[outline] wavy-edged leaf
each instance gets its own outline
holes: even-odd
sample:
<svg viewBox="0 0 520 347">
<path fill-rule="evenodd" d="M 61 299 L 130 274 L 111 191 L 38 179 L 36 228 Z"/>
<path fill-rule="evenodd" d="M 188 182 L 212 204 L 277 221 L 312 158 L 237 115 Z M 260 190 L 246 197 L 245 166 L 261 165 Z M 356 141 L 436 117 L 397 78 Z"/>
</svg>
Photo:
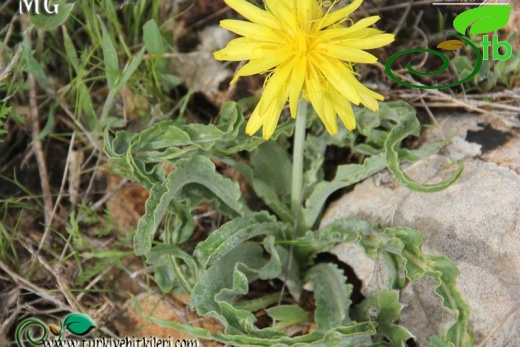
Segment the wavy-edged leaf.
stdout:
<svg viewBox="0 0 520 347">
<path fill-rule="evenodd" d="M 356 242 L 361 239 L 364 235 L 369 234 L 371 229 L 371 224 L 365 221 L 343 218 L 335 220 L 323 228 L 317 231 L 308 231 L 303 235 L 293 240 L 285 241 L 294 246 L 294 253 L 298 264 L 307 265 L 313 260 L 316 254 L 329 251 L 337 244 L 347 242 Z"/>
<path fill-rule="evenodd" d="M 136 254 L 141 255 L 145 254 L 150 250 L 154 234 L 167 211 L 171 201 L 181 195 L 189 196 L 191 187 L 203 186 L 210 192 L 222 203 L 239 216 L 242 212 L 243 205 L 238 201 L 241 195 L 240 190 L 237 183 L 225 178 L 216 172 L 214 164 L 207 158 L 202 156 L 193 156 L 192 158 L 179 160 L 175 169 L 167 177 L 165 181 L 155 184 L 150 191 L 150 196 L 145 205 L 146 210 L 144 215 L 139 221 L 136 234 L 134 240 L 134 246 Z"/>
<path fill-rule="evenodd" d="M 463 12 L 456 17 L 453 22 L 453 26 L 460 34 L 465 35 L 467 28 L 471 26 L 469 33 L 472 34 L 482 34 L 492 32 L 500 29 L 508 23 L 510 17 L 510 13 L 514 8 L 510 6 L 500 5 L 494 6 L 484 6 L 471 9 Z"/>
<path fill-rule="evenodd" d="M 305 207 L 302 212 L 304 223 L 306 228 L 311 228 L 316 221 L 328 197 L 337 190 L 347 187 L 364 179 L 376 173 L 381 170 L 386 166 L 384 154 L 382 153 L 367 158 L 363 164 L 352 164 L 339 166 L 335 177 L 332 181 L 326 182 L 321 182 L 317 184 L 314 190 L 305 203 Z"/>
<path fill-rule="evenodd" d="M 178 160 L 194 154 L 199 150 L 207 151 L 213 148 L 217 142 L 224 142 L 234 138 L 237 132 L 238 112 L 236 104 L 229 102 L 223 105 L 220 120 L 216 125 L 210 124 L 206 125 L 196 124 L 182 125 L 169 120 L 158 122 L 137 134 L 126 131 L 119 131 L 111 140 L 108 127 L 104 135 L 104 149 L 108 156 L 111 164 L 122 175 L 136 180 L 146 188 L 150 189 L 156 183 L 164 180 L 164 173 L 160 167 L 154 163 Z"/>
<path fill-rule="evenodd" d="M 402 169 L 399 164 L 400 160 L 399 155 L 399 146 L 402 140 L 411 135 L 418 136 L 420 131 L 420 124 L 416 117 L 414 116 L 405 119 L 394 127 L 390 132 L 385 142 L 386 158 L 386 162 L 390 171 L 399 182 L 409 189 L 420 192 L 435 192 L 440 191 L 448 187 L 458 179 L 462 173 L 463 169 L 463 165 L 462 161 L 458 161 L 458 168 L 451 178 L 443 182 L 435 184 L 422 184 L 412 180 Z M 407 106 L 409 107 L 413 110 L 412 106 Z"/>
<path fill-rule="evenodd" d="M 443 256 L 436 256 L 432 255 L 427 257 L 427 261 L 430 266 L 428 273 L 437 280 L 438 286 L 434 292 L 442 298 L 443 306 L 451 310 L 455 314 L 456 320 L 448 330 L 446 336 L 440 339 L 457 346 L 464 347 L 469 347 L 474 346 L 473 336 L 468 333 L 468 324 L 470 313 L 470 307 L 464 300 L 457 287 L 456 282 L 459 272 L 453 261 Z M 434 341 L 439 341 L 439 337 L 433 337 L 429 340 L 435 345 Z"/>
<path fill-rule="evenodd" d="M 257 329 L 254 325 L 256 319 L 251 312 L 235 308 L 232 304 L 237 297 L 247 294 L 250 282 L 260 278 L 264 275 L 277 276 L 281 265 L 264 258 L 262 247 L 255 242 L 245 242 L 233 249 L 205 272 L 194 287 L 190 299 L 190 306 L 200 315 L 211 315 L 221 320 L 224 325 L 226 334 L 242 334 L 268 338 L 284 335 L 274 329 Z"/>
<path fill-rule="evenodd" d="M 253 188 L 258 197 L 283 221 L 289 223 L 294 223 L 294 218 L 289 209 L 288 204 L 284 203 L 272 188 L 264 181 L 255 177 L 252 169 L 249 165 L 233 160 L 228 157 L 219 157 L 220 160 L 238 170 L 245 179 Z"/>
<path fill-rule="evenodd" d="M 218 341 L 227 344 L 233 344 L 243 346 L 249 346 L 284 347 L 288 346 L 301 347 L 328 347 L 332 346 L 351 347 L 376 347 L 372 342 L 371 336 L 375 335 L 376 331 L 374 323 L 370 322 L 352 323 L 329 331 L 325 334 L 315 332 L 306 335 L 293 337 L 284 336 L 273 338 L 265 338 L 247 335 L 229 334 L 218 332 L 212 334 L 209 330 L 179 323 L 173 321 L 145 315 L 137 304 L 136 308 L 137 312 L 148 320 L 154 323 L 165 327 L 171 329 L 177 330 L 199 338 Z"/>
<path fill-rule="evenodd" d="M 387 228 L 380 232 L 368 234 L 359 244 L 368 249 L 375 248 L 391 257 L 385 258 L 392 266 L 396 266 L 398 271 L 405 270 L 406 277 L 414 283 L 418 281 L 425 275 L 431 276 L 439 283 L 434 292 L 442 298 L 443 306 L 453 312 L 455 321 L 444 336 L 433 336 L 430 340 L 434 346 L 459 346 L 466 347 L 473 346 L 472 336 L 468 332 L 468 320 L 470 312 L 469 307 L 462 297 L 456 286 L 456 279 L 459 273 L 454 263 L 446 257 L 424 254 L 421 249 L 423 235 L 413 228 Z M 396 287 L 401 289 L 404 285 L 404 280 L 397 281 Z M 400 336 L 404 336 L 404 331 L 396 332 Z"/>
<path fill-rule="evenodd" d="M 336 328 L 345 322 L 348 323 L 349 319 L 348 313 L 349 307 L 351 303 L 350 296 L 352 292 L 352 285 L 346 283 L 346 278 L 342 271 L 335 265 L 328 263 L 324 263 L 316 265 L 309 269 L 306 276 L 306 280 L 312 281 L 313 286 L 313 290 L 316 306 L 314 317 L 319 332 L 324 332 Z"/>
<path fill-rule="evenodd" d="M 62 325 L 69 331 L 75 335 L 81 336 L 85 335 L 92 330 L 96 326 L 92 319 L 88 316 L 84 314 L 80 313 L 74 313 L 67 315 Z"/>
<path fill-rule="evenodd" d="M 203 267 L 207 267 L 218 261 L 236 247 L 248 240 L 259 235 L 275 235 L 280 240 L 285 233 L 286 226 L 281 223 L 277 222 L 275 218 L 266 212 L 260 212 L 242 217 L 238 217 L 227 223 L 211 233 L 206 240 L 198 244 L 194 252 L 194 256 Z"/>
<path fill-rule="evenodd" d="M 233 154 L 242 151 L 252 151 L 265 142 L 262 136 L 250 136 L 245 133 L 246 123 L 240 106 L 234 104 L 239 111 L 238 113 L 239 117 L 236 124 L 237 125 L 235 135 L 233 138 L 228 138 L 224 141 L 219 141 L 213 149 L 215 152 L 227 155 Z M 292 136 L 294 129 L 294 122 L 292 119 L 278 125 L 275 131 L 271 137 L 271 142 L 277 139 L 281 136 L 288 137 Z"/>
<path fill-rule="evenodd" d="M 381 333 L 375 341 L 381 341 L 382 336 L 387 338 L 391 346 L 406 346 L 406 340 L 414 336 L 406 329 L 394 323 L 398 318 L 402 310 L 403 306 L 399 301 L 399 292 L 396 290 L 383 289 L 376 292 L 373 292 L 371 296 L 367 297 L 360 305 L 356 307 L 355 318 L 362 320 L 376 320 L 378 324 L 378 329 Z"/>
</svg>

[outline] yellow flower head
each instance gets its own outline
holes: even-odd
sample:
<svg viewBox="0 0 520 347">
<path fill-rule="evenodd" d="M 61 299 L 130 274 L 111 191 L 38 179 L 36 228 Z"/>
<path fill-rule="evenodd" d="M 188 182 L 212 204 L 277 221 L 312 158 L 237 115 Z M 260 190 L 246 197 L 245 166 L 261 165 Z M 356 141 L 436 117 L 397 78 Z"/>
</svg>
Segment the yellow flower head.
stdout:
<svg viewBox="0 0 520 347">
<path fill-rule="evenodd" d="M 351 103 L 357 105 L 361 104 L 374 111 L 378 109 L 378 100 L 384 100 L 382 96 L 368 89 L 355 78 L 351 63 L 376 63 L 377 57 L 363 50 L 381 47 L 393 41 L 394 35 L 386 34 L 379 30 L 368 27 L 379 20 L 380 16 L 371 16 L 349 26 L 342 25 L 348 20 L 348 16 L 360 6 L 363 0 L 355 0 L 347 6 L 335 11 L 331 11 L 332 7 L 337 1 L 326 9 L 316 0 L 265 0 L 265 11 L 243 0 L 224 0 L 229 6 L 250 21 L 234 20 L 224 20 L 219 23 L 222 27 L 242 36 L 229 42 L 225 48 L 214 53 L 215 59 L 235 61 L 250 60 L 237 73 L 231 83 L 235 83 L 240 76 L 246 76 L 270 71 L 261 99 L 250 117 L 246 129 L 247 134 L 252 135 L 263 127 L 263 139 L 268 139 L 273 134 L 285 103 L 289 100 L 291 116 L 295 119 L 298 99 L 301 95 L 310 102 L 329 133 L 333 135 L 338 131 L 336 115 L 338 115 L 347 129 L 353 130 L 356 125 Z"/>
</svg>

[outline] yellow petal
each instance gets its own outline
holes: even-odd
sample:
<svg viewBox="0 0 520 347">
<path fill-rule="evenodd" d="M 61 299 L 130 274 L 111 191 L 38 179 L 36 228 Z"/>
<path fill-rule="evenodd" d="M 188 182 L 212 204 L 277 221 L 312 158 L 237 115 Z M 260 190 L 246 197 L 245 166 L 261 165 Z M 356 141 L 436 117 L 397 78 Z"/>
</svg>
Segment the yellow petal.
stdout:
<svg viewBox="0 0 520 347">
<path fill-rule="evenodd" d="M 334 58 L 350 62 L 361 63 L 373 63 L 377 62 L 377 58 L 373 55 L 360 49 L 347 47 L 344 46 L 326 43 L 319 43 L 316 48 L 319 52 L 328 56 Z"/>
<path fill-rule="evenodd" d="M 262 127 L 263 123 L 263 118 L 260 116 L 259 111 L 259 105 L 257 105 L 255 109 L 251 115 L 246 126 L 246 131 L 245 129 L 246 134 L 251 136 L 255 133 Z"/>
<path fill-rule="evenodd" d="M 229 45 L 223 49 L 213 53 L 214 58 L 218 60 L 238 61 L 256 59 L 264 57 L 265 55 L 264 51 L 260 45 L 249 43 L 245 44 L 239 44 Z"/>
<path fill-rule="evenodd" d="M 330 92 L 324 92 L 324 114 L 320 117 L 330 135 L 334 135 L 338 132 L 338 127 L 334 105 Z"/>
<path fill-rule="evenodd" d="M 262 94 L 261 102 L 259 103 L 260 109 L 260 113 L 267 113 L 267 109 L 281 94 L 285 92 L 289 77 L 292 70 L 292 65 L 288 64 L 280 64 L 274 72 L 269 78 Z M 263 99 L 266 102 L 262 102 Z M 283 101 L 285 102 L 287 98 Z"/>
<path fill-rule="evenodd" d="M 346 20 L 348 16 L 358 8 L 364 0 L 354 0 L 351 4 L 329 14 L 324 16 L 319 25 L 319 29 L 321 29 L 330 26 L 330 25 L 340 23 Z"/>
<path fill-rule="evenodd" d="M 334 108 L 339 117 L 346 128 L 350 131 L 354 130 L 356 127 L 356 121 L 352 107 L 349 101 L 342 96 L 337 94 L 337 97 L 333 99 L 334 104 Z"/>
<path fill-rule="evenodd" d="M 309 65 L 308 73 L 306 81 L 306 94 L 310 101 L 316 113 L 320 119 L 324 124 L 328 132 L 331 133 L 334 131 L 334 128 L 326 114 L 329 109 L 329 107 L 325 105 L 326 102 L 324 92 L 324 86 L 325 82 L 320 80 L 320 78 L 314 66 Z"/>
<path fill-rule="evenodd" d="M 265 0 L 266 7 L 269 12 L 279 21 L 281 27 L 283 27 L 287 33 L 295 34 L 298 27 L 298 23 L 295 16 L 294 11 L 291 4 L 289 4 L 282 0 Z"/>
<path fill-rule="evenodd" d="M 245 21 L 229 19 L 224 20 L 220 21 L 220 26 L 239 35 L 263 42 L 268 42 L 281 43 L 283 40 L 283 36 L 282 36 L 268 27 L 253 23 Z"/>
<path fill-rule="evenodd" d="M 279 94 L 276 96 L 275 100 L 271 101 L 270 105 L 265 114 L 264 117 L 263 136 L 264 140 L 267 140 L 271 137 L 275 130 L 281 113 L 284 106 L 286 102 L 287 96 L 287 91 L 281 90 Z"/>
<path fill-rule="evenodd" d="M 291 117 L 294 118 L 296 117 L 297 108 L 297 104 L 299 99 L 305 79 L 306 73 L 307 60 L 304 56 L 300 56 L 293 61 L 294 66 L 291 77 L 288 87 L 289 97 L 289 102 Z"/>
<path fill-rule="evenodd" d="M 361 103 L 366 107 L 371 110 L 375 112 L 379 109 L 379 105 L 376 99 L 373 97 L 367 94 L 360 92 L 359 94 L 361 98 Z M 383 101 L 384 99 L 381 95 L 377 94 Z"/>
<path fill-rule="evenodd" d="M 273 53 L 268 53 L 263 56 L 259 59 L 254 59 L 249 62 L 241 68 L 240 68 L 235 76 L 231 82 L 232 85 L 237 81 L 239 77 L 243 76 L 247 76 L 260 73 L 263 73 L 273 68 L 282 62 L 288 59 L 291 49 L 292 48 L 288 46 L 284 46 L 278 50 Z"/>
<path fill-rule="evenodd" d="M 279 25 L 275 18 L 269 13 L 263 10 L 244 0 L 224 0 L 228 6 L 235 10 L 245 18 L 254 23 L 262 25 L 266 25 L 274 29 L 280 29 Z"/>
<path fill-rule="evenodd" d="M 313 55 L 312 58 L 315 62 L 314 64 L 318 67 L 325 77 L 339 93 L 348 99 L 354 104 L 358 105 L 360 101 L 360 98 L 354 85 L 356 85 L 360 83 L 355 78 L 352 71 L 345 66 L 342 62 L 332 59 L 325 58 L 318 55 Z M 357 81 L 357 84 L 353 83 Z"/>
<path fill-rule="evenodd" d="M 293 66 L 287 64 L 278 66 L 278 67 L 268 80 L 260 101 L 252 115 L 246 127 L 246 133 L 250 135 L 258 131 L 259 127 L 263 125 L 263 138 L 267 140 L 270 138 L 274 131 L 278 122 L 281 112 L 286 102 L 288 95 L 288 88 L 286 88 L 287 80 L 290 75 Z"/>
<path fill-rule="evenodd" d="M 378 21 L 381 18 L 378 16 L 371 16 L 361 20 L 349 27 L 342 27 L 326 29 L 319 32 L 319 38 L 321 42 L 325 41 L 339 38 L 344 36 L 348 36 L 357 31 L 364 29 Z"/>
<path fill-rule="evenodd" d="M 317 23 L 316 20 L 322 18 L 323 14 L 323 10 L 316 0 L 295 0 L 295 5 L 296 11 L 295 11 L 301 30 L 307 31 L 307 32 L 311 31 L 311 27 Z"/>
<path fill-rule="evenodd" d="M 372 36 L 366 38 L 358 39 L 347 40 L 341 42 L 341 45 L 352 48 L 365 49 L 372 49 L 381 47 L 387 45 L 395 40 L 395 36 L 392 34 L 380 34 Z"/>
</svg>

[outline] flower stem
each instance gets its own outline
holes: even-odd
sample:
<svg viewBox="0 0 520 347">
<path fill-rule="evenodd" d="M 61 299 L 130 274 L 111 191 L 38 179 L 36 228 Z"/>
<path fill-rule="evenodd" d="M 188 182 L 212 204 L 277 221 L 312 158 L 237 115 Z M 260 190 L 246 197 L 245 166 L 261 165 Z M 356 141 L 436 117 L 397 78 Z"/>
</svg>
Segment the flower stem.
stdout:
<svg viewBox="0 0 520 347">
<path fill-rule="evenodd" d="M 302 202 L 303 179 L 304 147 L 307 114 L 308 102 L 304 99 L 302 97 L 297 106 L 297 111 L 294 137 L 293 156 L 292 181 L 291 198 L 291 211 L 295 218 L 295 223 L 299 218 L 299 213 Z"/>
</svg>

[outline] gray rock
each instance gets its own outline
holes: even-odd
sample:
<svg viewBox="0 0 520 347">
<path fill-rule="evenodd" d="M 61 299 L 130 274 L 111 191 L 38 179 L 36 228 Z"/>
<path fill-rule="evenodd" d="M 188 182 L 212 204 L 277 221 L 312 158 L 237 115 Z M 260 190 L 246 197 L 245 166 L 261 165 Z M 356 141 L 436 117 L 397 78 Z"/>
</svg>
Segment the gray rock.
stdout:
<svg viewBox="0 0 520 347">
<path fill-rule="evenodd" d="M 458 287 L 473 311 L 470 322 L 475 332 L 475 345 L 520 347 L 520 176 L 510 169 L 476 159 L 466 159 L 464 172 L 460 179 L 446 190 L 436 193 L 418 193 L 409 191 L 394 180 L 390 173 L 384 172 L 375 175 L 356 186 L 353 191 L 342 197 L 329 208 L 322 221 L 322 226 L 339 217 L 359 217 L 378 222 L 385 226 L 408 226 L 418 229 L 425 237 L 423 249 L 426 253 L 444 255 L 455 261 L 461 273 L 458 279 Z M 401 300 L 406 306 L 399 321 L 416 336 L 419 346 L 428 346 L 427 340 L 430 335 L 437 333 L 452 321 L 449 312 L 441 310 L 439 300 L 432 292 L 435 286 L 433 281 L 425 280 L 415 286 L 406 288 L 402 293 Z M 447 150 L 447 155 L 435 155 L 420 161 L 408 167 L 406 173 L 416 180 L 425 183 L 434 183 L 447 178 L 453 173 L 454 167 L 450 163 L 453 158 L 470 157 L 479 154 L 478 147 L 463 141 L 467 127 Z M 353 244 L 342 244 L 333 251 L 343 261 L 350 264 L 363 282 L 365 291 L 381 287 L 377 280 L 384 269 L 382 265 L 367 258 Z"/>
</svg>

